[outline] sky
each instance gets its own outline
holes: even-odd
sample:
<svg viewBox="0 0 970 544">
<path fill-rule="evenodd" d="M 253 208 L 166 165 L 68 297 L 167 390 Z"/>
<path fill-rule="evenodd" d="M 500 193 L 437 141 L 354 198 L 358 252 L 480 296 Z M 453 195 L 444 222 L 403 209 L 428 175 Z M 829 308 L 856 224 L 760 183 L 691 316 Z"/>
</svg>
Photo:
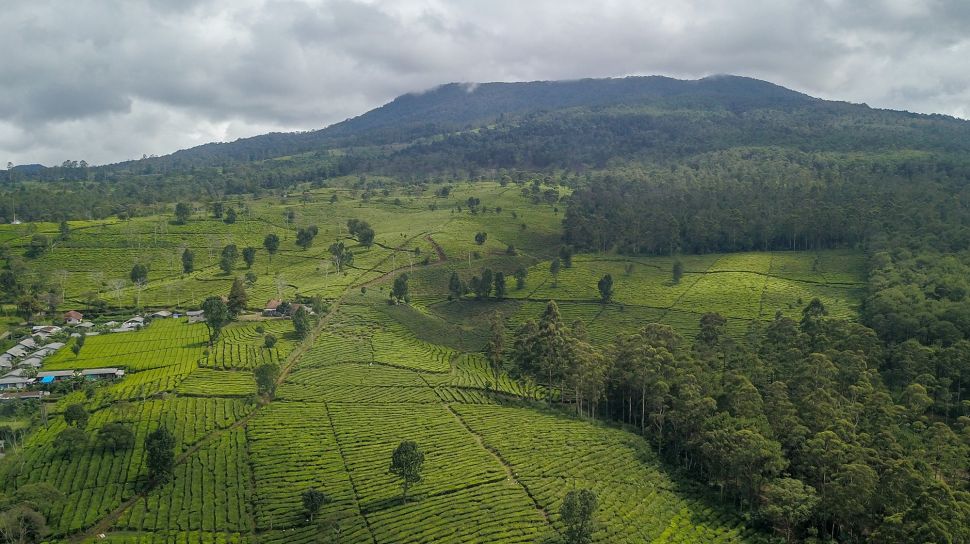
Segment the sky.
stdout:
<svg viewBox="0 0 970 544">
<path fill-rule="evenodd" d="M 68 159 L 103 164 L 269 132 L 318 129 L 377 107 L 399 95 L 450 82 L 526 81 L 653 74 L 692 79 L 715 74 L 735 74 L 763 79 L 819 97 L 865 103 L 869 106 L 970 117 L 970 1 L 951 0 L 472 0 L 5 0 L 0 22 L 0 164 L 58 164 Z"/>
</svg>

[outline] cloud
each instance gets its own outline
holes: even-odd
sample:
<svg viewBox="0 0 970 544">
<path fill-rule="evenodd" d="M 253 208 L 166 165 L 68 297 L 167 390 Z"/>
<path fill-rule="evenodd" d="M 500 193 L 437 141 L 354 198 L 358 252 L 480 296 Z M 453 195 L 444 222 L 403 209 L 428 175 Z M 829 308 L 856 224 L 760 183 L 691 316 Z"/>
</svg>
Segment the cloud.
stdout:
<svg viewBox="0 0 970 544">
<path fill-rule="evenodd" d="M 58 163 L 67 158 L 102 163 L 167 152 L 215 140 L 229 140 L 273 130 L 302 130 L 318 128 L 354 116 L 403 94 L 450 82 L 514 81 L 657 74 L 694 78 L 723 72 L 761 78 L 821 97 L 922 112 L 937 112 L 967 117 L 970 100 L 970 34 L 970 3 L 948 0 L 758 0 L 728 4 L 714 0 L 623 1 L 511 0 L 130 0 L 12 0 L 0 24 L 0 102 L 0 161 Z"/>
</svg>

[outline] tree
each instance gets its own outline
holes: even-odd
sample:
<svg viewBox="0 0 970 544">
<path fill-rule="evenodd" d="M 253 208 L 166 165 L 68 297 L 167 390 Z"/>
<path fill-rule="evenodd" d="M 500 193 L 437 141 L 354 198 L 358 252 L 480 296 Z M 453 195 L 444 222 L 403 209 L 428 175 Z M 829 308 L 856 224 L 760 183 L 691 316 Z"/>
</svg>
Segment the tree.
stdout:
<svg viewBox="0 0 970 544">
<path fill-rule="evenodd" d="M 493 274 L 490 268 L 484 268 L 481 277 L 474 277 L 471 283 L 471 287 L 475 294 L 477 301 L 486 298 L 491 294 L 493 286 Z"/>
<path fill-rule="evenodd" d="M 270 333 L 267 333 L 264 338 L 264 346 L 268 349 L 272 349 L 276 345 L 277 341 L 276 336 Z"/>
<path fill-rule="evenodd" d="M 464 295 L 464 286 L 457 272 L 453 271 L 449 279 L 449 283 L 448 287 L 451 299 L 459 300 Z"/>
<path fill-rule="evenodd" d="M 407 440 L 401 442 L 393 453 L 389 471 L 401 479 L 402 491 L 402 504 L 406 504 L 408 491 L 412 485 L 420 482 L 422 478 L 421 474 L 423 467 L 424 455 L 414 441 Z"/>
<path fill-rule="evenodd" d="M 566 527 L 564 535 L 566 544 L 588 544 L 592 542 L 592 535 L 595 529 L 595 514 L 598 507 L 598 500 L 596 494 L 592 490 L 584 488 L 570 491 L 566 495 L 560 509 L 560 515 Z"/>
<path fill-rule="evenodd" d="M 115 422 L 106 424 L 98 431 L 97 442 L 103 449 L 113 452 L 128 449 L 134 445 L 135 435 L 129 426 L 122 423 Z"/>
<path fill-rule="evenodd" d="M 562 263 L 563 267 L 568 268 L 572 267 L 572 259 L 574 252 L 573 246 L 568 245 L 562 245 L 559 250 L 559 257 Z"/>
<path fill-rule="evenodd" d="M 682 278 L 683 274 L 683 264 L 678 258 L 673 262 L 672 269 L 672 282 L 675 284 L 679 284 Z"/>
<path fill-rule="evenodd" d="M 237 277 L 232 284 L 228 297 L 227 307 L 230 318 L 234 319 L 244 311 L 248 300 L 248 296 L 246 292 L 245 283 L 242 278 Z"/>
<path fill-rule="evenodd" d="M 344 266 L 349 266 L 353 264 L 354 257 L 352 252 L 346 247 L 343 242 L 336 242 L 330 245 L 328 250 L 331 255 L 338 272 L 341 272 Z"/>
<path fill-rule="evenodd" d="M 85 409 L 83 404 L 75 403 L 70 405 L 66 408 L 63 416 L 66 423 L 71 426 L 81 428 L 85 427 L 89 418 L 89 415 Z"/>
<path fill-rule="evenodd" d="M 272 397 L 275 393 L 277 383 L 280 373 L 280 368 L 278 364 L 274 363 L 265 363 L 258 366 L 254 369 L 254 373 L 259 393 Z"/>
<path fill-rule="evenodd" d="M 477 232 L 475 235 L 474 239 L 476 244 L 478 245 L 482 245 L 486 242 L 487 238 L 487 233 L 483 232 Z"/>
<path fill-rule="evenodd" d="M 176 204 L 174 216 L 175 216 L 175 221 L 177 224 L 184 225 L 187 221 L 191 213 L 191 209 L 189 205 L 185 203 L 180 202 Z"/>
<path fill-rule="evenodd" d="M 277 253 L 280 243 L 280 239 L 275 233 L 271 233 L 266 235 L 263 242 L 263 246 L 267 251 L 270 257 L 270 262 L 273 256 Z"/>
<path fill-rule="evenodd" d="M 313 518 L 323 506 L 331 502 L 331 498 L 326 494 L 314 488 L 309 488 L 301 494 L 302 503 L 305 511 L 311 524 L 313 523 Z"/>
<path fill-rule="evenodd" d="M 505 274 L 500 271 L 495 274 L 494 281 L 494 294 L 497 299 L 504 299 L 507 294 L 507 290 Z"/>
<path fill-rule="evenodd" d="M 233 207 L 229 207 L 226 211 L 224 221 L 227 224 L 234 224 L 237 219 L 237 212 Z"/>
<path fill-rule="evenodd" d="M 71 348 L 76 358 L 80 352 L 84 345 L 86 336 L 82 334 L 76 338 Z"/>
<path fill-rule="evenodd" d="M 67 221 L 62 220 L 59 225 L 59 239 L 63 241 L 68 240 L 70 237 L 71 232 L 70 227 Z"/>
<path fill-rule="evenodd" d="M 407 273 L 402 273 L 396 277 L 393 283 L 391 294 L 392 299 L 398 302 L 407 302 L 410 300 L 408 283 L 409 277 Z"/>
<path fill-rule="evenodd" d="M 58 433 L 55 443 L 55 451 L 62 457 L 66 459 L 72 458 L 76 454 L 84 450 L 87 444 L 87 435 L 80 429 L 72 426 Z"/>
<path fill-rule="evenodd" d="M 42 234 L 34 234 L 29 243 L 28 248 L 25 254 L 30 258 L 37 258 L 44 254 L 50 247 L 50 241 L 48 237 Z"/>
<path fill-rule="evenodd" d="M 313 231 L 308 228 L 300 228 L 297 233 L 295 242 L 297 246 L 301 247 L 303 250 L 307 250 L 312 244 L 314 236 Z"/>
<path fill-rule="evenodd" d="M 613 295 L 613 279 L 611 274 L 605 274 L 599 281 L 597 286 L 600 294 L 601 300 L 604 303 L 608 303 L 611 299 Z"/>
<path fill-rule="evenodd" d="M 204 313 L 205 321 L 210 333 L 209 345 L 212 346 L 218 339 L 222 328 L 231 321 L 228 308 L 221 298 L 213 296 L 206 298 L 202 305 L 202 309 Z"/>
<path fill-rule="evenodd" d="M 148 269 L 146 265 L 140 263 L 136 263 L 131 270 L 130 274 L 130 278 L 133 283 L 139 285 L 144 285 L 147 281 L 148 273 Z"/>
<path fill-rule="evenodd" d="M 21 544 L 36 544 L 45 541 L 50 532 L 46 519 L 43 515 L 25 504 L 18 504 L 0 514 L 0 533 L 6 542 Z"/>
<path fill-rule="evenodd" d="M 312 321 L 308 310 L 304 306 L 300 306 L 293 315 L 292 319 L 297 336 L 301 339 L 307 338 L 312 327 Z"/>
<path fill-rule="evenodd" d="M 495 312 L 492 317 L 490 325 L 490 334 L 489 339 L 485 347 L 485 354 L 490 364 L 497 384 L 499 379 L 504 361 L 505 353 L 505 327 L 500 312 Z"/>
<path fill-rule="evenodd" d="M 514 276 L 516 280 L 516 289 L 520 290 L 524 288 L 526 284 L 526 280 L 528 273 L 527 269 L 525 267 L 519 266 L 514 273 Z"/>
<path fill-rule="evenodd" d="M 221 202 L 212 202 L 212 212 L 213 218 L 217 219 L 221 219 L 223 216 L 224 208 L 224 204 Z"/>
<path fill-rule="evenodd" d="M 247 268 L 247 269 L 252 268 L 255 261 L 256 255 L 256 249 L 253 247 L 247 247 L 242 250 L 242 256 Z"/>
<path fill-rule="evenodd" d="M 761 493 L 761 505 L 758 513 L 785 537 L 786 542 L 793 542 L 795 529 L 810 518 L 819 502 L 815 489 L 799 480 L 791 478 L 779 478 L 770 482 L 763 487 Z"/>
<path fill-rule="evenodd" d="M 182 263 L 183 273 L 188 274 L 192 273 L 194 270 L 194 253 L 187 247 L 183 252 L 181 257 Z"/>
<path fill-rule="evenodd" d="M 147 436 L 145 440 L 146 461 L 148 469 L 148 477 L 152 482 L 162 483 L 168 480 L 172 474 L 175 460 L 175 454 L 174 449 L 176 445 L 175 436 L 165 427 L 160 427 Z"/>
<path fill-rule="evenodd" d="M 558 275 L 561 269 L 561 263 L 559 257 L 552 260 L 550 267 L 550 273 L 553 278 L 553 287 L 557 286 L 558 279 Z"/>
<path fill-rule="evenodd" d="M 219 267 L 227 274 L 231 273 L 236 264 L 239 255 L 238 248 L 235 244 L 229 244 L 224 247 L 221 253 Z"/>
<path fill-rule="evenodd" d="M 21 317 L 25 322 L 30 322 L 33 315 L 42 310 L 42 307 L 38 298 L 33 294 L 27 293 L 18 298 L 17 303 L 17 315 Z"/>
</svg>

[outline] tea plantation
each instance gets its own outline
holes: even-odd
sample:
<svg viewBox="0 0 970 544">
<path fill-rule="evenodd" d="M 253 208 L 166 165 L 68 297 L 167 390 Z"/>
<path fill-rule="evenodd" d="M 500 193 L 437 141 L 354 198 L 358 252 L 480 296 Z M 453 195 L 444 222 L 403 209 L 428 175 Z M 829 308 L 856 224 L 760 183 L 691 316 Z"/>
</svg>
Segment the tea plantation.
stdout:
<svg viewBox="0 0 970 544">
<path fill-rule="evenodd" d="M 736 337 L 779 313 L 796 318 L 810 299 L 819 298 L 832 315 L 855 318 L 865 280 L 862 254 L 846 251 L 633 257 L 616 254 L 577 254 L 554 275 L 549 266 L 558 253 L 562 208 L 524 196 L 522 188 L 489 182 L 438 185 L 366 197 L 348 186 L 308 188 L 302 197 L 239 198 L 226 202 L 241 213 L 233 225 L 211 217 L 200 204 L 185 225 L 173 224 L 169 210 L 156 216 L 71 223 L 70 237 L 55 240 L 42 256 L 22 261 L 24 278 L 52 276 L 63 290 L 63 310 L 103 305 L 104 320 L 132 315 L 136 308 L 181 311 L 198 308 L 205 297 L 227 294 L 234 278 L 248 276 L 247 318 L 228 325 L 211 347 L 207 325 L 160 317 L 138 331 L 89 335 L 77 354 L 66 348 L 45 359 L 43 370 L 120 367 L 127 375 L 112 384 L 51 398 L 46 419 L 0 462 L 0 484 L 8 494 L 27 484 L 48 483 L 65 495 L 47 516 L 53 540 L 76 542 L 195 543 L 492 543 L 558 542 L 566 529 L 559 510 L 566 492 L 579 487 L 593 489 L 599 498 L 595 543 L 690 542 L 763 542 L 770 538 L 718 501 L 716 492 L 684 481 L 663 464 L 648 441 L 635 433 L 546 404 L 544 387 L 506 371 L 494 372 L 481 352 L 496 312 L 510 334 L 555 299 L 566 323 L 582 320 L 593 344 L 604 346 L 622 332 L 634 332 L 650 322 L 666 323 L 691 338 L 703 313 L 718 312 Z M 290 319 L 260 317 L 265 300 L 320 296 L 325 304 L 306 339 L 299 338 Z M 414 440 L 425 454 L 423 476 L 402 505 L 399 481 L 388 469 L 394 448 L 404 440 Z M 168 482 L 147 481 L 145 437 L 161 426 L 175 435 L 175 466 Z M 509 289 L 502 299 L 449 296 L 451 273 L 468 283 L 486 268 L 506 275 Z M 83 430 L 86 441 L 67 454 L 58 443 L 67 407 L 80 402 L 90 416 Z M 0 226 L 0 245 L 21 254 L 36 232 L 57 238 L 57 224 Z M 99 445 L 98 430 L 118 421 L 132 428 L 132 446 L 114 452 Z M 220 253 L 227 244 L 257 248 L 251 269 L 239 260 L 227 274 L 219 268 Z M 258 396 L 253 369 L 269 362 L 281 367 L 274 396 Z M 366 220 L 375 230 L 374 244 L 366 248 L 346 232 L 348 219 Z M 387 300 L 395 277 L 409 273 L 409 304 L 389 305 Z M 301 494 L 312 487 L 330 498 L 309 522 Z M 328 247 L 339 240 L 353 252 L 353 263 L 338 265 Z M 596 284 L 607 273 L 615 280 L 612 300 L 602 303 Z M 311 225 L 319 232 L 305 250 L 295 244 L 297 230 Z M 128 276 L 135 263 L 148 265 L 148 282 L 134 284 Z M 271 255 L 262 244 L 268 233 L 280 237 L 280 249 Z M 194 255 L 194 269 L 183 272 L 181 256 L 188 248 Z M 521 289 L 512 275 L 520 268 L 528 271 Z M 671 275 L 676 259 L 683 267 L 678 282 Z"/>
</svg>

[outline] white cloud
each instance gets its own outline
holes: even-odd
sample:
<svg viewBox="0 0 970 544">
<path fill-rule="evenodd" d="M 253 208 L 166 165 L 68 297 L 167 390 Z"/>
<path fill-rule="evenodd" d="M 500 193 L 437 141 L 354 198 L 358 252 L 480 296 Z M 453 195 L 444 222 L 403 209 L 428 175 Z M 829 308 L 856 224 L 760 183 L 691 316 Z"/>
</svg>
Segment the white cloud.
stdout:
<svg viewBox="0 0 970 544">
<path fill-rule="evenodd" d="M 486 0 L 316 0 L 16 0 L 6 3 L 0 29 L 0 93 L 0 161 L 58 163 L 68 158 L 100 163 L 168 152 L 213 140 L 226 140 L 270 131 L 319 128 L 375 107 L 398 95 L 453 81 L 480 82 L 660 74 L 686 78 L 726 72 L 758 77 L 821 97 L 867 103 L 874 106 L 966 116 L 970 99 L 969 40 L 964 32 L 970 22 L 970 5 L 952 0 L 794 0 L 787 2 L 764 0 L 728 4 L 711 0 L 626 1 Z"/>
</svg>

